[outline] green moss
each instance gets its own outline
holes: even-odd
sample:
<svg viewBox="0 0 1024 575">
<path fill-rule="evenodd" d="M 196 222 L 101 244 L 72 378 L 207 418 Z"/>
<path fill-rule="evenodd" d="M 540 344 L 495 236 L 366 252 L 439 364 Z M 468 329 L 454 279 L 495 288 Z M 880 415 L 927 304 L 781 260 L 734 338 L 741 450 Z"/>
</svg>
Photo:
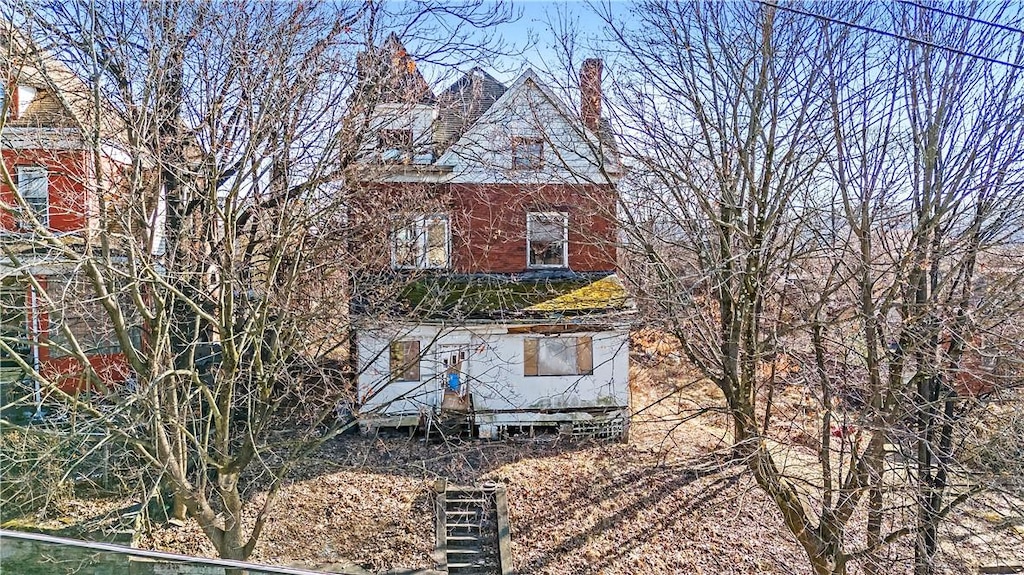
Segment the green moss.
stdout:
<svg viewBox="0 0 1024 575">
<path fill-rule="evenodd" d="M 529 307 L 526 311 L 572 311 L 602 309 L 616 309 L 622 307 L 626 301 L 627 295 L 623 286 L 616 276 L 612 275 Z"/>
<path fill-rule="evenodd" d="M 617 309 L 626 304 L 626 293 L 616 276 L 607 276 L 596 281 L 587 277 L 560 279 L 519 279 L 514 281 L 506 278 L 440 276 L 433 278 L 423 278 L 409 284 L 400 295 L 408 311 L 419 316 L 449 315 L 468 316 L 538 312 L 574 312 Z"/>
</svg>

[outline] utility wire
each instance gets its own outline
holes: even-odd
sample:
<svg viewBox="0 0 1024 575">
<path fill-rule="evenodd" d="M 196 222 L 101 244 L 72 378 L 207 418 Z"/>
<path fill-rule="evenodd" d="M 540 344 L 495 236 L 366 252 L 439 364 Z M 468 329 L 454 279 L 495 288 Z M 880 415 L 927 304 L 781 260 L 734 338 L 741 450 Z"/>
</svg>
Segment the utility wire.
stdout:
<svg viewBox="0 0 1024 575">
<path fill-rule="evenodd" d="M 777 4 L 773 1 L 761 0 L 750 0 L 754 2 L 766 6 L 814 18 L 828 22 L 866 31 L 897 39 L 901 39 L 912 43 L 926 46 L 1002 65 L 1024 71 L 1024 65 L 1014 63 L 958 49 L 928 41 L 846 21 L 832 18 L 827 16 Z"/>
<path fill-rule="evenodd" d="M 1017 28 L 999 23 L 957 13 L 907 0 L 897 0 L 899 3 L 915 7 L 966 20 L 973 22 L 990 26 L 1010 32 L 1015 32 L 1020 34 L 1024 34 L 1024 29 Z"/>
</svg>

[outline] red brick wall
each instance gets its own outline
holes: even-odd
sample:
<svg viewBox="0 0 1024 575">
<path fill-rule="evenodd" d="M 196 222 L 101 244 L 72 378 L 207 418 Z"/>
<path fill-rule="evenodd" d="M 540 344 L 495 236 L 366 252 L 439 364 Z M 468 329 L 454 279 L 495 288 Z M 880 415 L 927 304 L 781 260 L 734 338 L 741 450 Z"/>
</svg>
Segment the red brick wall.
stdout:
<svg viewBox="0 0 1024 575">
<path fill-rule="evenodd" d="M 365 226 L 364 240 L 354 247 L 365 253 L 366 263 L 374 261 L 373 267 L 390 265 L 390 247 L 385 236 L 389 214 L 448 212 L 451 223 L 452 270 L 461 273 L 513 273 L 527 271 L 526 222 L 528 212 L 566 212 L 569 216 L 569 269 L 577 272 L 610 271 L 616 268 L 616 227 L 614 221 L 616 194 L 613 186 L 577 185 L 457 184 L 443 185 L 386 183 L 369 185 L 353 208 L 353 224 Z"/>
<path fill-rule="evenodd" d="M 88 155 L 82 151 L 23 150 L 3 149 L 2 159 L 12 178 L 16 179 L 18 166 L 37 166 L 46 167 L 49 173 L 49 220 L 51 230 L 61 232 L 80 231 L 87 227 L 89 198 L 86 177 L 88 173 Z M 16 227 L 13 214 L 0 209 L 0 230 L 12 230 Z M 7 185 L 5 179 L 0 179 L 0 202 L 10 204 L 14 202 L 13 190 Z"/>
<path fill-rule="evenodd" d="M 534 186 L 507 184 L 475 185 L 455 183 L 451 190 L 453 203 L 462 208 L 453 210 L 453 269 L 460 272 L 491 272 L 510 273 L 527 271 L 526 221 L 528 212 L 567 212 L 569 217 L 569 242 L 568 257 L 569 269 L 573 271 L 609 271 L 615 268 L 615 227 L 613 218 L 615 203 L 614 187 L 605 186 L 550 185 Z"/>
<path fill-rule="evenodd" d="M 409 183 L 364 183 L 354 194 L 350 207 L 348 221 L 350 232 L 355 239 L 350 248 L 353 252 L 353 263 L 362 266 L 364 270 L 372 272 L 384 271 L 391 268 L 391 245 L 390 234 L 391 228 L 398 220 L 399 214 L 411 215 L 419 213 L 440 213 L 448 211 L 449 199 L 448 186 L 435 184 Z"/>
<path fill-rule="evenodd" d="M 56 385 L 58 389 L 69 394 L 93 390 L 93 386 L 87 384 L 85 367 L 78 358 L 70 356 L 48 359 L 42 362 L 41 371 L 43 376 Z M 87 360 L 99 379 L 106 385 L 113 385 L 122 384 L 132 376 L 133 371 L 125 355 L 121 353 L 88 355 Z"/>
</svg>

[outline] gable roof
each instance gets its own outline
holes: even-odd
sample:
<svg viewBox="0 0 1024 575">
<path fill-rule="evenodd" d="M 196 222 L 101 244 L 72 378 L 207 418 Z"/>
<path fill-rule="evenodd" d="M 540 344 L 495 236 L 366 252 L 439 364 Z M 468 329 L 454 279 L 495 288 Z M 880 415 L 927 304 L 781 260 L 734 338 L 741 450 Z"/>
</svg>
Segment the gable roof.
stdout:
<svg viewBox="0 0 1024 575">
<path fill-rule="evenodd" d="M 436 97 L 412 58 L 396 33 L 391 33 L 381 47 L 375 47 L 357 55 L 357 63 L 359 82 L 356 93 L 361 94 L 372 94 L 378 98 L 379 103 L 432 104 L 436 103 Z"/>
<path fill-rule="evenodd" d="M 474 67 L 438 95 L 438 119 L 435 128 L 435 142 L 439 150 L 445 149 L 462 135 L 466 129 L 478 120 L 507 90 L 506 86 L 479 67 Z"/>
<path fill-rule="evenodd" d="M 85 131 L 98 127 L 103 139 L 108 142 L 115 141 L 121 136 L 125 128 L 124 121 L 107 99 L 101 97 L 98 110 L 90 87 L 72 68 L 45 49 L 37 45 L 31 38 L 4 22 L 0 27 L 0 67 L 10 71 L 8 80 L 16 90 L 18 85 L 35 88 L 37 92 L 22 113 L 6 122 L 6 126 L 14 128 L 22 127 L 67 128 Z"/>
<path fill-rule="evenodd" d="M 532 69 L 527 68 L 492 105 L 464 130 L 460 138 L 451 144 L 443 154 L 438 158 L 437 163 L 447 165 L 455 162 L 455 157 L 461 149 L 470 148 L 476 144 L 468 136 L 476 126 L 484 124 L 500 124 L 506 119 L 500 116 L 506 107 L 510 107 L 518 96 L 532 89 L 538 92 L 579 136 L 590 146 L 592 151 L 607 172 L 614 174 L 621 174 L 621 165 L 613 135 L 606 120 L 601 120 L 601 134 L 596 134 L 584 125 L 579 116 L 571 111 L 562 100 L 553 94 Z"/>
</svg>

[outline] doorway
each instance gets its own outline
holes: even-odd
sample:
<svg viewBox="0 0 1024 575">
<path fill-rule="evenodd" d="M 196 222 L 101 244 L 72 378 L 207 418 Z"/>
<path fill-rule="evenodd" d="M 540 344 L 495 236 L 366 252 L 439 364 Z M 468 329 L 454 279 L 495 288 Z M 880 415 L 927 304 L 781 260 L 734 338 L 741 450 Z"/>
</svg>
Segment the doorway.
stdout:
<svg viewBox="0 0 1024 575">
<path fill-rule="evenodd" d="M 436 356 L 439 391 L 441 399 L 440 409 L 442 413 L 451 412 L 468 413 L 472 408 L 471 382 L 469 376 L 469 355 L 470 346 L 466 344 L 442 344 L 437 347 Z"/>
</svg>

